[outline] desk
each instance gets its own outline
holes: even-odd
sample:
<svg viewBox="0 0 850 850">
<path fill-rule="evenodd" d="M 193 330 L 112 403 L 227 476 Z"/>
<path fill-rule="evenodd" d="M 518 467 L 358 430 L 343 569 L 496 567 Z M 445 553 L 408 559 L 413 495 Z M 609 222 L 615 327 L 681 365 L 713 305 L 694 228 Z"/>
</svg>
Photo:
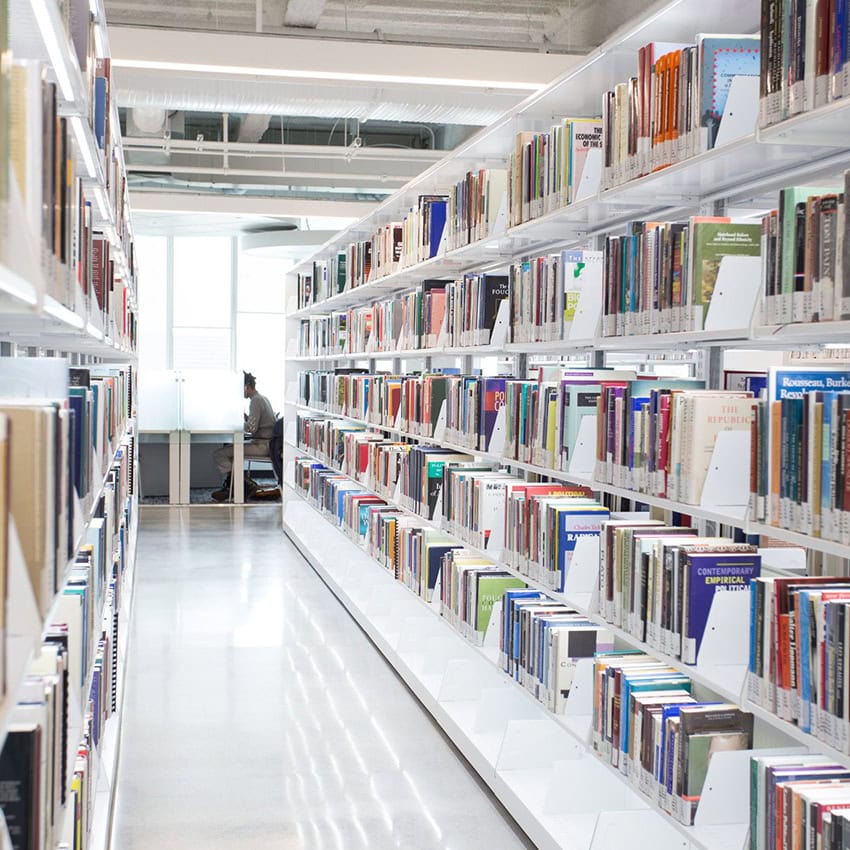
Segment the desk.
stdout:
<svg viewBox="0 0 850 850">
<path fill-rule="evenodd" d="M 200 444 L 220 444 L 232 442 L 234 448 L 233 467 L 233 504 L 244 504 L 244 477 L 242 473 L 244 462 L 244 430 L 240 427 L 239 431 L 225 432 L 218 430 L 192 429 L 180 431 L 179 474 L 179 494 L 180 504 L 190 504 L 190 473 L 191 445 L 194 437 L 200 437 L 195 441 Z"/>
<path fill-rule="evenodd" d="M 193 430 L 175 430 L 169 431 L 147 430 L 139 432 L 140 440 L 147 442 L 161 442 L 157 435 L 168 440 L 168 492 L 170 505 L 190 505 L 190 466 L 192 442 L 207 445 L 216 445 L 232 442 L 234 447 L 233 469 L 234 473 L 234 495 L 233 504 L 244 504 L 244 476 L 236 473 L 242 470 L 244 463 L 244 432 L 240 426 L 239 430 L 229 431 L 197 429 Z"/>
</svg>

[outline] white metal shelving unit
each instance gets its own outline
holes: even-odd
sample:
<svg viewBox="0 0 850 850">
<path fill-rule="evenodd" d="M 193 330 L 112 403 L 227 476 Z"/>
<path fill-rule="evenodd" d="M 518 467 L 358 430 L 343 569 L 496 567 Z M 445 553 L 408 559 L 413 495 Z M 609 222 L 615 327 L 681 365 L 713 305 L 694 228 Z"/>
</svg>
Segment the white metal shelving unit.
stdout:
<svg viewBox="0 0 850 850">
<path fill-rule="evenodd" d="M 602 492 L 711 523 L 728 525 L 850 560 L 850 546 L 752 522 L 747 516 L 746 493 L 723 494 L 696 506 L 601 482 L 592 473 L 578 475 L 515 461 L 448 442 L 444 437 L 427 438 L 300 404 L 295 377 L 299 371 L 355 363 L 396 371 L 426 359 L 574 355 L 601 351 L 603 356 L 703 349 L 706 362 L 716 349 L 784 350 L 850 342 L 850 322 L 764 327 L 757 309 L 702 332 L 613 337 L 595 335 L 555 342 L 302 355 L 296 350 L 300 319 L 369 304 L 413 288 L 422 279 L 501 268 L 516 260 L 569 246 L 585 246 L 631 219 L 679 218 L 715 210 L 715 205 L 752 210 L 774 207 L 776 191 L 795 182 L 832 179 L 850 165 L 850 105 L 842 101 L 742 137 L 731 143 L 489 237 L 297 310 L 295 275 L 405 214 L 420 194 L 445 192 L 470 169 L 502 166 L 519 130 L 547 130 L 561 115 L 598 115 L 601 93 L 635 73 L 637 49 L 652 41 L 689 42 L 699 32 L 758 32 L 761 12 L 756 0 L 660 0 L 638 20 L 618 32 L 574 68 L 459 147 L 295 268 L 289 278 L 287 401 L 290 421 L 298 411 L 334 417 L 413 442 L 440 445 L 557 480 L 583 484 Z M 577 786 L 586 764 L 562 758 L 565 741 L 558 728 L 570 731 L 569 746 L 586 745 L 589 710 L 579 710 L 581 685 L 568 703 L 567 716 L 557 719 L 502 673 L 479 687 L 478 665 L 493 668 L 488 650 L 474 648 L 445 622 L 439 633 L 427 605 L 390 576 L 341 531 L 329 536 L 325 518 L 291 484 L 292 457 L 316 455 L 296 446 L 292 430 L 288 440 L 283 514 L 286 531 L 538 846 L 606 850 L 648 842 L 658 848 L 745 848 L 747 813 L 737 807 L 749 801 L 747 753 L 715 765 L 693 829 L 681 827 L 655 808 L 633 810 L 621 795 L 632 791 L 623 776 L 585 753 L 581 758 L 604 771 L 605 781 L 587 781 L 598 796 L 588 799 Z M 850 758 L 746 700 L 745 684 L 748 611 L 712 609 L 719 642 L 702 648 L 697 666 L 685 665 L 606 623 L 621 644 L 643 649 L 688 674 L 704 692 L 739 704 L 757 716 L 757 746 L 806 746 L 850 766 Z M 525 580 L 603 624 L 592 599 L 597 565 L 593 558 L 579 563 L 564 593 L 553 592 L 511 569 Z M 489 693 L 509 685 L 522 693 L 491 705 Z M 733 455 L 715 452 L 717 474 L 722 477 Z M 482 728 L 499 729 L 488 749 L 477 734 Z M 498 553 L 483 551 L 458 538 L 465 546 L 500 563 Z M 452 704 L 457 687 L 468 698 L 466 707 Z M 582 804 L 570 806 L 570 793 L 578 794 Z M 400 500 L 380 493 L 392 505 Z M 351 556 L 340 559 L 340 545 Z M 554 781 L 562 792 L 553 798 Z"/>
<path fill-rule="evenodd" d="M 62 304 L 47 291 L 49 276 L 70 274 L 44 255 L 39 237 L 29 230 L 15 184 L 0 217 L 0 241 L 4 248 L 0 268 L 0 342 L 69 356 L 74 365 L 135 362 L 135 354 L 110 321 L 108 327 L 74 284 L 75 303 Z M 126 249 L 132 236 L 126 206 L 122 215 L 111 202 L 106 160 L 111 145 L 123 169 L 117 105 L 112 99 L 111 136 L 105 152 L 98 147 L 90 120 L 92 108 L 87 81 L 65 29 L 59 4 L 53 0 L 9 0 L 9 45 L 13 58 L 42 62 L 49 79 L 57 83 L 59 114 L 70 121 L 71 154 L 92 206 L 92 226 L 110 242 L 110 258 L 129 287 L 130 305 L 135 306 L 135 282 Z M 125 562 L 119 615 L 118 708 L 105 723 L 99 746 L 93 749 L 90 763 L 92 796 L 90 850 L 105 850 L 108 846 L 120 744 L 123 695 L 123 675 L 133 598 L 138 509 L 133 495 L 125 550 Z M 9 551 L 7 643 L 7 692 L 0 704 L 0 746 L 5 738 L 9 720 L 30 663 L 57 611 L 58 595 L 44 617 L 38 610 L 15 527 L 12 520 Z M 135 421 L 128 418 L 115 438 L 105 468 L 95 459 L 92 491 L 82 500 L 74 497 L 74 552 L 84 543 L 96 503 L 104 489 L 107 475 L 124 438 L 134 435 Z M 80 742 L 92 674 L 90 669 L 86 683 L 70 685 L 68 697 L 68 731 L 69 783 L 73 777 L 75 756 Z M 103 0 L 94 0 L 89 4 L 95 23 L 94 49 L 97 56 L 109 56 Z M 54 827 L 54 838 L 75 847 L 73 806 L 69 799 Z M 8 847 L 8 834 L 0 814 L 0 847 Z M 73 563 L 73 556 L 64 569 L 59 595 Z M 104 615 L 96 611 L 93 621 L 99 625 Z M 131 478 L 138 482 L 138 472 L 134 467 Z"/>
</svg>

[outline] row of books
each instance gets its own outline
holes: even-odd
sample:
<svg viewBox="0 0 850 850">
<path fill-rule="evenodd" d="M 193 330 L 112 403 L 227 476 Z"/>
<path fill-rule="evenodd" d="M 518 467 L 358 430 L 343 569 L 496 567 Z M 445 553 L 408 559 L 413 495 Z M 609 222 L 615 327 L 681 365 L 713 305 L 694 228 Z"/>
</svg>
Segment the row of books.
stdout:
<svg viewBox="0 0 850 850">
<path fill-rule="evenodd" d="M 587 488 L 556 484 L 531 484 L 496 465 L 476 462 L 471 455 L 442 447 L 413 445 L 390 440 L 361 426 L 317 417 L 299 416 L 295 425 L 298 447 L 408 511 L 442 527 L 446 532 L 476 548 L 503 558 L 506 564 L 554 590 L 562 591 L 577 541 L 586 536 L 597 537 L 604 521 L 609 518 L 609 510 L 591 498 Z"/>
<path fill-rule="evenodd" d="M 74 847 L 89 847 L 100 745 L 106 724 L 117 710 L 119 681 L 118 658 L 118 628 L 132 519 L 132 495 L 122 498 L 116 483 L 122 474 L 116 459 L 113 480 L 96 508 L 90 535 L 79 551 L 47 625 L 39 652 L 33 657 L 13 708 L 0 757 L 0 804 L 14 848 L 54 848 L 68 833 L 74 836 Z M 83 721 L 79 742 L 72 741 L 75 700 L 82 711 Z M 119 529 L 113 537 L 105 533 L 115 521 Z"/>
<path fill-rule="evenodd" d="M 686 223 L 633 222 L 625 236 L 607 236 L 605 248 L 602 332 L 605 337 L 704 330 L 713 295 L 718 291 L 726 257 L 761 257 L 761 228 L 759 224 L 732 221 L 729 217 L 693 217 Z M 749 326 L 749 316 L 741 320 L 745 326 Z M 726 286 L 734 285 L 734 278 Z"/>
<path fill-rule="evenodd" d="M 694 44 L 679 44 L 652 42 L 639 49 L 637 74 L 604 93 L 602 105 L 604 162 L 601 188 L 609 189 L 712 149 L 717 141 L 719 129 L 733 85 L 738 78 L 752 78 L 754 83 L 760 75 L 760 38 L 746 35 L 710 35 L 698 34 Z M 751 99 L 755 118 L 756 94 L 746 89 L 745 98 Z M 754 123 L 737 134 L 742 135 L 755 130 Z M 738 102 L 734 108 L 742 112 L 744 104 Z"/>
<path fill-rule="evenodd" d="M 847 96 L 850 91 L 847 66 L 848 61 L 847 10 L 846 0 L 829 3 L 820 2 L 801 5 L 788 0 L 764 0 L 761 19 L 761 37 L 764 47 L 761 62 L 759 122 L 762 127 L 775 124 L 793 116 L 822 106 Z"/>
<path fill-rule="evenodd" d="M 591 117 L 564 118 L 547 132 L 522 132 L 517 134 L 514 145 L 510 152 L 508 167 L 508 190 L 509 225 L 514 227 L 596 194 L 600 187 L 603 135 L 602 120 Z"/>
<path fill-rule="evenodd" d="M 297 423 L 298 445 L 403 509 L 437 524 L 459 544 L 467 544 L 510 569 L 552 590 L 563 593 L 579 540 L 591 538 L 600 542 L 599 581 L 601 617 L 658 651 L 689 664 L 696 664 L 716 592 L 748 591 L 750 580 L 761 575 L 761 557 L 756 546 L 741 539 L 699 536 L 696 528 L 666 525 L 660 521 L 612 521 L 609 509 L 594 499 L 586 487 L 553 483 L 531 483 L 493 465 L 477 462 L 469 455 L 442 448 L 395 443 L 363 428 L 329 420 L 302 418 Z"/>
<path fill-rule="evenodd" d="M 110 166 L 105 173 L 115 189 L 112 204 L 118 218 L 117 234 L 129 259 L 130 277 L 116 264 L 111 243 L 96 220 L 93 193 L 87 182 L 89 175 L 78 170 L 72 152 L 74 140 L 71 119 L 60 116 L 57 84 L 48 81 L 46 69 L 39 62 L 19 60 L 12 64 L 10 78 L 11 174 L 22 202 L 24 219 L 10 224 L 16 227 L 22 224 L 36 241 L 33 248 L 41 254 L 41 267 L 48 294 L 64 305 L 105 330 L 108 335 L 129 346 L 135 345 L 135 310 L 132 296 L 134 256 L 128 222 L 126 180 L 120 172 L 120 161 L 116 147 L 110 146 L 108 152 Z"/>
<path fill-rule="evenodd" d="M 822 755 L 799 753 L 791 755 L 764 755 L 751 758 L 751 809 L 749 850 L 767 850 L 776 847 L 822 848 L 826 850 L 843 850 L 850 836 L 850 770 Z"/>
<path fill-rule="evenodd" d="M 4 504 L 4 522 L 9 515 L 14 521 L 36 602 L 41 613 L 45 615 L 63 581 L 69 560 L 73 555 L 81 510 L 88 511 L 101 486 L 113 476 L 112 458 L 120 460 L 121 478 L 120 489 L 125 494 L 129 491 L 133 449 L 132 437 L 125 437 L 133 376 L 131 368 L 92 367 L 73 371 L 73 385 L 67 391 L 67 396 L 52 402 L 34 403 L 28 399 L 3 398 L 0 405 L 7 441 L 8 499 Z M 5 545 L 2 553 L 5 565 L 8 554 Z"/>
<path fill-rule="evenodd" d="M 434 373 L 414 375 L 369 374 L 366 370 L 302 371 L 298 376 L 299 404 L 400 431 L 407 435 L 431 438 L 437 436 L 449 443 L 475 451 L 496 453 L 504 458 L 560 471 L 591 471 L 576 469 L 577 446 L 584 417 L 597 416 L 603 386 L 620 385 L 638 379 L 634 370 L 586 369 L 567 369 L 560 366 L 543 366 L 535 368 L 535 377 L 527 379 Z M 647 393 L 655 384 L 652 376 L 642 376 L 636 388 Z"/>
<path fill-rule="evenodd" d="M 298 350 L 300 356 L 385 353 L 443 347 L 460 347 L 491 344 L 497 341 L 512 342 L 555 341 L 569 337 L 583 290 L 593 288 L 602 289 L 603 253 L 597 251 L 569 250 L 512 264 L 510 275 L 470 274 L 458 280 L 425 280 L 409 292 L 365 306 L 323 315 L 310 316 L 299 321 Z M 508 302 L 507 314 L 501 316 L 502 328 L 495 334 L 503 302 Z"/>
<path fill-rule="evenodd" d="M 754 582 L 751 596 L 750 641 L 747 694 L 751 701 L 843 753 L 850 753 L 850 706 L 847 699 L 845 661 L 847 650 L 845 624 L 848 620 L 847 604 L 850 599 L 850 578 L 839 576 L 796 576 L 763 578 Z"/>
<path fill-rule="evenodd" d="M 731 704 L 706 703 L 695 698 L 690 677 L 639 651 L 615 651 L 613 632 L 587 616 L 524 585 L 521 578 L 410 515 L 345 476 L 308 457 L 295 460 L 295 486 L 351 538 L 417 594 L 430 601 L 439 589 L 440 614 L 468 639 L 481 645 L 489 631 L 498 629 L 500 666 L 551 711 L 563 714 L 580 661 L 594 665 L 592 736 L 594 749 L 657 805 L 688 825 L 692 825 L 712 757 L 717 752 L 752 748 L 753 717 Z"/>
<path fill-rule="evenodd" d="M 489 237 L 495 233 L 500 210 L 505 202 L 507 175 L 503 169 L 481 169 L 467 174 L 446 194 L 420 196 L 400 221 L 384 224 L 368 239 L 352 243 L 330 260 L 314 262 L 310 271 L 298 275 L 298 307 L 302 308 L 322 301 L 334 295 L 380 279 L 401 270 L 433 258 L 446 250 L 452 250 Z"/>
<path fill-rule="evenodd" d="M 707 702 L 699 699 L 688 676 L 645 653 L 635 650 L 618 650 L 597 655 L 594 664 L 592 745 L 602 758 L 620 771 L 634 787 L 684 825 L 693 825 L 712 758 L 719 753 L 753 749 L 754 716 L 731 703 Z"/>
<path fill-rule="evenodd" d="M 604 385 L 598 401 L 596 479 L 601 482 L 693 505 L 699 505 L 718 435 L 722 432 L 736 431 L 751 432 L 754 403 L 753 392 L 739 391 L 704 390 L 702 382 L 691 379 L 654 381 L 640 380 Z"/>
<path fill-rule="evenodd" d="M 762 322 L 767 325 L 820 322 L 850 318 L 850 266 L 844 255 L 847 244 L 844 184 L 832 187 L 789 187 L 781 190 L 778 208 L 762 217 Z M 850 177 L 845 172 L 845 184 Z"/>
<path fill-rule="evenodd" d="M 749 510 L 753 520 L 808 535 L 845 544 L 850 543 L 847 518 L 850 514 L 850 499 L 845 468 L 850 435 L 847 428 L 850 399 L 850 372 L 844 366 L 770 369 L 764 398 L 758 400 L 751 423 Z"/>
<path fill-rule="evenodd" d="M 668 525 L 661 521 L 647 519 L 610 521 L 603 526 L 600 545 L 599 588 L 599 611 L 606 621 L 624 630 L 637 640 L 660 652 L 689 664 L 696 664 L 715 594 L 721 592 L 748 592 L 751 580 L 761 575 L 761 557 L 756 546 L 729 538 L 700 536 L 697 528 Z"/>
</svg>

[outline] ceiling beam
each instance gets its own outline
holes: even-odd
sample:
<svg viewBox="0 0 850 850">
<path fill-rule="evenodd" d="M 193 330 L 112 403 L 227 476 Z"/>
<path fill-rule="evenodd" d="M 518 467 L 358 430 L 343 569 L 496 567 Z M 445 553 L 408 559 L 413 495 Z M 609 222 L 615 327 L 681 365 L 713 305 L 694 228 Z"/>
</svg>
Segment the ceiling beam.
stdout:
<svg viewBox="0 0 850 850">
<path fill-rule="evenodd" d="M 130 188 L 130 207 L 135 212 L 176 212 L 199 214 L 224 214 L 281 217 L 340 217 L 358 219 L 372 211 L 377 204 L 357 201 L 329 201 L 280 197 L 258 197 L 202 193 L 141 191 Z"/>
<path fill-rule="evenodd" d="M 379 85 L 384 88 L 403 88 L 411 92 L 424 86 L 452 90 L 491 90 L 510 91 L 522 96 L 540 88 L 573 65 L 579 57 L 552 54 L 367 43 L 356 41 L 336 41 L 331 48 L 322 38 L 190 31 L 116 26 L 109 29 L 113 68 L 127 68 L 173 70 L 175 77 L 188 70 L 218 76 L 240 77 L 253 82 L 262 79 L 291 80 L 308 87 L 311 81 L 350 85 Z"/>
</svg>

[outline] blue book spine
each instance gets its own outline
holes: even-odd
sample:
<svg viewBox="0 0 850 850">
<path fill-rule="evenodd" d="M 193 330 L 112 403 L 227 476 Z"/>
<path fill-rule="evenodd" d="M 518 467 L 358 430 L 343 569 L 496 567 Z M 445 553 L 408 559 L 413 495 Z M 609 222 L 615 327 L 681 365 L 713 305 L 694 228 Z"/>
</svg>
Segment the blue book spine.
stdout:
<svg viewBox="0 0 850 850">
<path fill-rule="evenodd" d="M 799 725 L 802 730 L 811 733 L 811 675 L 810 652 L 810 599 L 808 590 L 799 590 L 799 622 L 797 628 L 800 663 L 800 684 L 801 706 Z"/>
<path fill-rule="evenodd" d="M 683 636 L 682 659 L 683 663 L 696 664 L 708 618 L 716 592 L 746 592 L 751 580 L 760 576 L 761 558 L 758 554 L 716 553 L 694 553 L 687 556 L 687 597 L 685 601 L 687 625 L 687 634 Z"/>
<path fill-rule="evenodd" d="M 106 112 L 107 106 L 106 102 L 107 86 L 107 81 L 105 77 L 95 77 L 95 87 L 94 132 L 97 145 L 101 150 L 105 149 L 106 117 Z"/>
<path fill-rule="evenodd" d="M 756 584 L 755 580 L 750 580 L 750 615 L 749 636 L 748 671 L 754 675 L 756 671 L 756 641 L 757 619 L 757 601 Z"/>
<path fill-rule="evenodd" d="M 446 223 L 447 205 L 447 201 L 432 201 L 430 207 L 429 258 L 437 255 L 443 235 Z"/>
</svg>

